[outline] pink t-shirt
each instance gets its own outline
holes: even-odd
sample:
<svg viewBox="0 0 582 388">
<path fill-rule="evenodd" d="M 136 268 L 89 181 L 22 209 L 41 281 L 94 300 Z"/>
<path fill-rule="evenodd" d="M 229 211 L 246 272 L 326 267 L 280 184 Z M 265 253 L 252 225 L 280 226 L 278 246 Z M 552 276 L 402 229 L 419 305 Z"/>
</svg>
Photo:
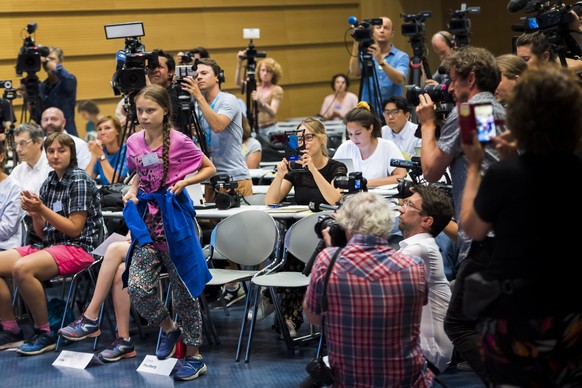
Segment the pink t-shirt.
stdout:
<svg viewBox="0 0 582 388">
<path fill-rule="evenodd" d="M 139 189 L 147 193 L 155 192 L 159 190 L 164 168 L 163 159 L 163 145 L 152 151 L 146 143 L 144 130 L 131 135 L 126 142 L 127 152 L 126 150 L 127 164 L 130 170 L 136 171 L 139 178 Z M 199 170 L 202 163 L 203 153 L 187 135 L 173 129 L 170 133 L 169 166 L 164 186 L 169 188 L 187 175 Z M 165 250 L 165 236 L 161 216 L 156 202 L 148 202 L 148 213 L 144 219 L 156 247 Z"/>
</svg>

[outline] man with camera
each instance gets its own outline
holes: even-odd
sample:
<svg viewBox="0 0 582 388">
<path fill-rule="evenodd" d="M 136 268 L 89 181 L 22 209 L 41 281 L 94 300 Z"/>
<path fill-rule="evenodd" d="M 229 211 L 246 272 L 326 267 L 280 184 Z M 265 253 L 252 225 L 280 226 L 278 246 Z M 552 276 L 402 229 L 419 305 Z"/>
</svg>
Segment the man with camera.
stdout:
<svg viewBox="0 0 582 388">
<path fill-rule="evenodd" d="M 65 129 L 69 135 L 78 136 L 78 134 L 75 123 L 75 113 L 77 86 L 77 78 L 63 67 L 64 53 L 59 47 L 49 47 L 49 53 L 47 57 L 42 57 L 42 67 L 46 71 L 48 76 L 46 80 L 39 84 L 38 93 L 38 99 L 39 105 L 35 111 L 36 115 L 33 119 L 38 123 L 41 123 L 41 114 L 48 108 L 54 107 L 59 109 L 63 112 L 66 123 Z"/>
<path fill-rule="evenodd" d="M 397 95 L 403 95 L 402 87 L 408 74 L 409 55 L 393 46 L 391 42 L 394 36 L 393 23 L 388 17 L 381 17 L 382 24 L 369 27 L 373 29 L 372 34 L 373 42 L 363 54 L 360 49 L 360 42 L 356 39 L 353 44 L 352 54 L 349 64 L 349 71 L 351 75 L 360 76 L 362 73 L 362 61 L 364 55 L 370 55 L 373 62 L 375 71 L 380 89 L 381 99 L 380 103 L 392 96 Z M 369 90 L 368 82 L 362 79 L 364 85 L 359 99 L 373 104 L 373 90 Z M 379 111 L 379 107 L 374 106 L 374 109 Z M 382 71 L 376 71 L 378 69 Z"/>
<path fill-rule="evenodd" d="M 376 193 L 362 192 L 348 197 L 336 214 L 336 222 L 344 229 L 349 244 L 342 248 L 331 247 L 324 250 L 317 256 L 304 302 L 304 310 L 308 321 L 314 324 L 322 324 L 327 343 L 329 360 L 337 386 L 365 386 L 369 387 L 394 386 L 423 387 L 429 386 L 433 376 L 422 355 L 419 336 L 422 308 L 427 298 L 426 269 L 421 259 L 396 252 L 388 243 L 386 237 L 392 228 L 394 217 L 387 201 Z M 319 376 L 310 375 L 311 380 L 318 382 Z M 321 295 L 327 281 L 326 295 Z M 332 262 L 338 248 L 339 253 Z"/>
<path fill-rule="evenodd" d="M 437 182 L 449 168 L 452 183 L 453 199 L 456 220 L 460 220 L 462 194 L 466 178 L 467 163 L 461 145 L 461 133 L 457 109 L 452 109 L 440 131 L 440 137 L 436 138 L 437 126 L 437 118 L 434 108 L 435 104 L 428 94 L 421 94 L 416 110 L 420 123 L 422 133 L 421 156 L 421 165 L 424 178 L 429 182 Z M 489 383 L 489 378 L 483 366 L 477 343 L 476 321 L 469 319 L 464 315 L 462 302 L 464 291 L 464 278 L 486 266 L 493 239 L 489 238 L 479 242 L 470 240 L 459 224 L 457 242 L 459 249 L 458 262 L 460 266 L 448 311 L 445 320 L 445 331 L 458 351 L 484 382 Z M 500 80 L 500 72 L 493 54 L 483 48 L 465 47 L 453 52 L 445 61 L 445 65 L 449 70 L 451 80 L 449 90 L 453 95 L 456 103 L 491 103 L 495 120 L 503 120 L 505 116 L 505 108 L 496 101 L 494 94 Z M 485 156 L 481 167 L 484 171 L 493 163 L 499 160 L 498 153 L 493 142 L 484 143 Z M 496 126 L 496 134 L 501 135 L 501 126 Z"/>
</svg>

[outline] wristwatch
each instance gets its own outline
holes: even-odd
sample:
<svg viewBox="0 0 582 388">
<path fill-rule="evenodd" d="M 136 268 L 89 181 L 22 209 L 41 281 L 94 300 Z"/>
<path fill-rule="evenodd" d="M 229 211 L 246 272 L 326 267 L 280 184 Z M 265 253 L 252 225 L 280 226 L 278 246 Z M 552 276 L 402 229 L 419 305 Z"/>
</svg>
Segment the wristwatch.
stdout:
<svg viewBox="0 0 582 388">
<path fill-rule="evenodd" d="M 101 160 L 99 161 L 105 161 L 106 160 L 106 156 L 105 155 L 101 155 L 99 159 Z"/>
</svg>

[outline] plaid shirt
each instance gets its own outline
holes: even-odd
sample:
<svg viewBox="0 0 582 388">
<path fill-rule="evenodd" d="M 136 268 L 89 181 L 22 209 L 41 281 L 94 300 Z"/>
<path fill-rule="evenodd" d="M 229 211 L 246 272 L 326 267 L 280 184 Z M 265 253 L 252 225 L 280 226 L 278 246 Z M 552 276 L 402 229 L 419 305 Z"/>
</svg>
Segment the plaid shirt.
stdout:
<svg viewBox="0 0 582 388">
<path fill-rule="evenodd" d="M 80 247 L 89 253 L 98 246 L 100 232 L 104 227 L 100 202 L 100 194 L 94 181 L 85 171 L 75 167 L 67 170 L 60 182 L 55 172 L 51 171 L 40 189 L 40 198 L 47 207 L 54 211 L 60 207 L 58 214 L 67 217 L 74 212 L 87 212 L 87 217 L 85 225 L 79 237 L 73 238 L 59 231 L 46 221 L 43 230 L 44 235 L 42 243 L 35 244 L 35 248 L 44 248 L 56 245 L 70 245 Z"/>
<path fill-rule="evenodd" d="M 342 251 L 334 265 L 328 282 L 327 295 L 328 306 L 324 321 L 330 363 L 336 377 L 335 387 L 382 387 L 386 386 L 417 387 L 428 387 L 433 375 L 427 368 L 420 347 L 420 324 L 423 305 L 426 301 L 427 289 L 424 264 L 420 258 L 407 256 L 397 252 L 390 247 L 385 239 L 371 236 L 355 235 Z M 313 268 L 306 296 L 307 307 L 314 314 L 321 315 L 321 295 L 326 272 L 335 248 L 320 253 Z"/>
</svg>

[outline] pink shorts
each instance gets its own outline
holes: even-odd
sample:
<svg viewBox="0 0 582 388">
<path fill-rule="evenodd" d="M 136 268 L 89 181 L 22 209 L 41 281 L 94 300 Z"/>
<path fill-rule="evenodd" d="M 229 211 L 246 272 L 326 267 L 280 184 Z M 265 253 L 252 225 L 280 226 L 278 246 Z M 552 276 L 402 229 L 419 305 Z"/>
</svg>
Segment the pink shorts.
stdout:
<svg viewBox="0 0 582 388">
<path fill-rule="evenodd" d="M 29 245 L 23 247 L 15 248 L 20 255 L 24 257 L 42 250 L 48 252 L 54 259 L 59 269 L 59 275 L 62 276 L 78 272 L 90 266 L 94 262 L 94 258 L 82 248 L 68 245 L 59 245 L 48 247 L 43 249 L 33 248 Z"/>
</svg>

